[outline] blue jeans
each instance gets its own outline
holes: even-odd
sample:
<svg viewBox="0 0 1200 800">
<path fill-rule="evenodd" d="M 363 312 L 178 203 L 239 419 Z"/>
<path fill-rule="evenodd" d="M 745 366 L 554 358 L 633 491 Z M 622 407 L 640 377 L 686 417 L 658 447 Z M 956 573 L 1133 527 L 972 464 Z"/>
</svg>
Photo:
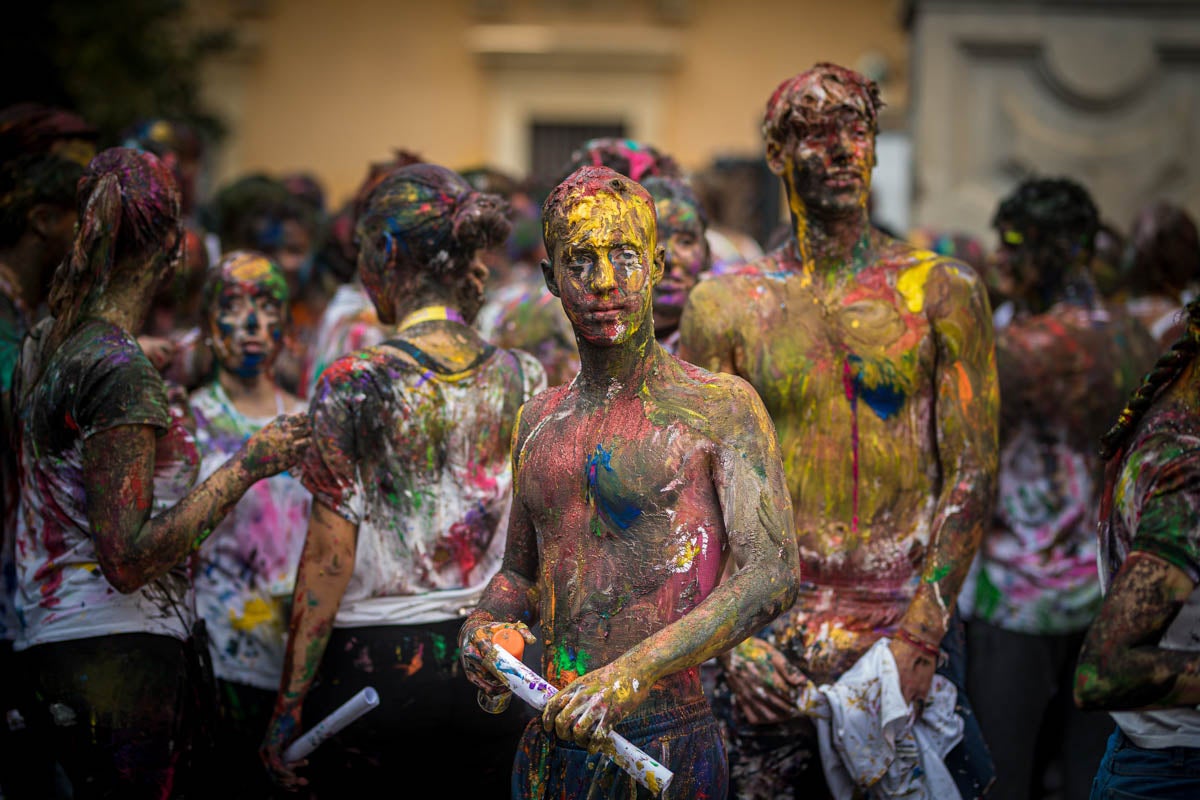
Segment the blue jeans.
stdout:
<svg viewBox="0 0 1200 800">
<path fill-rule="evenodd" d="M 616 725 L 616 730 L 673 771 L 674 777 L 663 795 L 663 800 L 725 800 L 728 788 L 727 758 L 717 723 L 706 700 L 700 699 L 678 707 L 634 714 Z M 561 800 L 651 800 L 651 793 L 638 784 L 606 756 L 589 754 L 586 750 L 543 731 L 541 718 L 534 718 L 527 726 L 514 762 L 511 797 L 515 800 Z"/>
<path fill-rule="evenodd" d="M 1091 800 L 1193 800 L 1200 797 L 1200 748 L 1180 747 L 1149 749 L 1137 746 L 1117 727 L 1109 739 L 1107 748 L 1092 786 Z"/>
</svg>

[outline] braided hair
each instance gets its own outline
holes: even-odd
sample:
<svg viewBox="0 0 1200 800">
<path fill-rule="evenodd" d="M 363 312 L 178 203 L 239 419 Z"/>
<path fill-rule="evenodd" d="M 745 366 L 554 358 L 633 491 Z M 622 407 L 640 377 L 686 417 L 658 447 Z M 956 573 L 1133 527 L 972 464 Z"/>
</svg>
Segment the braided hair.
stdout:
<svg viewBox="0 0 1200 800">
<path fill-rule="evenodd" d="M 1107 461 L 1117 460 L 1134 429 L 1161 390 L 1169 386 L 1193 360 L 1200 349 L 1200 298 L 1189 303 L 1185 309 L 1188 324 L 1185 331 L 1155 363 L 1118 417 L 1117 421 L 1101 439 L 1101 457 Z"/>
<path fill-rule="evenodd" d="M 183 246 L 183 230 L 180 195 L 171 172 L 155 155 L 144 151 L 115 147 L 102 152 L 92 159 L 79 182 L 77 193 L 78 219 L 74 244 L 67 258 L 55 273 L 49 298 L 49 308 L 55 319 L 48 340 L 48 352 L 52 352 L 67 337 L 97 298 L 101 296 L 122 264 L 130 258 L 148 254 L 162 246 L 173 231 L 176 235 L 175 251 L 168 259 L 156 261 L 155 267 L 163 274 L 169 272 Z M 132 268 L 142 270 L 147 265 L 138 263 Z"/>
</svg>

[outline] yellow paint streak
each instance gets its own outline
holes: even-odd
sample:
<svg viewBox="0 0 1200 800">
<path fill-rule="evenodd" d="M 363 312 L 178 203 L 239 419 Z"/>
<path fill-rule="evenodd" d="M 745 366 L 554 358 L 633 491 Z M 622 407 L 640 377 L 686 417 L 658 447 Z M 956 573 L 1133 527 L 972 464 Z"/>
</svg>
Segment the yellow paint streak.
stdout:
<svg viewBox="0 0 1200 800">
<path fill-rule="evenodd" d="M 262 625 L 272 622 L 276 616 L 274 606 L 261 598 L 255 597 L 245 604 L 241 618 L 230 611 L 230 621 L 235 630 L 246 632 L 250 631 Z"/>
<path fill-rule="evenodd" d="M 937 262 L 937 256 L 931 253 L 928 258 L 923 260 L 914 266 L 906 270 L 898 277 L 896 287 L 898 292 L 904 297 L 908 310 L 912 313 L 917 314 L 923 312 L 925 301 L 925 288 L 930 270 Z"/>
<path fill-rule="evenodd" d="M 247 283 L 257 283 L 271 276 L 272 271 L 270 261 L 260 256 L 248 256 L 240 258 L 228 267 L 230 276 L 236 280 Z"/>
</svg>

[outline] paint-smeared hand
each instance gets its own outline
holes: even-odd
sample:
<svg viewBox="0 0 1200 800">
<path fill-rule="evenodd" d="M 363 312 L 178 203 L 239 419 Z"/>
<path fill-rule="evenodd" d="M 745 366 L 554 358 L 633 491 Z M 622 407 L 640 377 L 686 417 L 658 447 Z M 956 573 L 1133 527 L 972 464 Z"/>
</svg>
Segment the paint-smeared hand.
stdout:
<svg viewBox="0 0 1200 800">
<path fill-rule="evenodd" d="M 287 764 L 283 756 L 284 750 L 301 735 L 300 724 L 300 707 L 295 707 L 290 711 L 282 713 L 277 709 L 271 720 L 265 737 L 260 749 L 260 757 L 265 766 L 270 777 L 278 785 L 293 792 L 308 784 L 308 780 L 296 774 L 296 769 L 307 766 L 307 759 Z"/>
<path fill-rule="evenodd" d="M 612 728 L 641 704 L 648 696 L 652 680 L 620 658 L 608 665 L 579 677 L 549 699 L 542 713 L 543 728 L 548 732 L 554 731 L 560 739 L 571 741 L 595 753 L 609 744 Z"/>
<path fill-rule="evenodd" d="M 460 631 L 460 661 L 469 680 L 491 698 L 497 697 L 508 692 L 506 684 L 492 671 L 491 667 L 495 662 L 492 647 L 492 643 L 498 631 L 509 629 L 517 631 L 527 645 L 536 643 L 536 637 L 524 623 L 495 622 L 491 621 L 475 621 L 469 618 Z"/>
<path fill-rule="evenodd" d="M 746 721 L 755 725 L 777 723 L 798 716 L 801 712 L 796 701 L 809 683 L 808 678 L 788 661 L 787 657 L 765 640 L 753 637 L 745 640 L 720 658 L 728 684 L 733 692 L 737 708 Z"/>
<path fill-rule="evenodd" d="M 142 336 L 137 339 L 139 345 L 151 363 L 159 372 L 163 372 L 172 363 L 177 351 L 177 346 L 170 340 L 162 337 L 148 336 Z"/>
<path fill-rule="evenodd" d="M 311 430 L 308 414 L 303 412 L 279 416 L 251 436 L 246 442 L 244 464 L 249 474 L 256 479 L 266 478 L 289 469 L 300 461 L 311 443 Z"/>
<path fill-rule="evenodd" d="M 919 711 L 929 694 L 937 667 L 936 660 L 915 646 L 899 638 L 892 638 L 889 642 L 889 647 L 896 662 L 902 695 L 909 704 L 916 704 Z"/>
</svg>

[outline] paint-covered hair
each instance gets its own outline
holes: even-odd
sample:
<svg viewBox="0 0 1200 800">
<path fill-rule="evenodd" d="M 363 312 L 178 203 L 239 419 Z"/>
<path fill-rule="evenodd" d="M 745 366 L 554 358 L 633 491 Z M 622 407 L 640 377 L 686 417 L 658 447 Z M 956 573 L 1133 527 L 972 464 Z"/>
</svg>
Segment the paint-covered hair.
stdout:
<svg viewBox="0 0 1200 800">
<path fill-rule="evenodd" d="M 432 164 L 416 164 L 390 171 L 371 192 L 356 225 L 356 239 L 359 243 L 374 241 L 385 251 L 396 250 L 406 268 L 415 269 L 429 276 L 453 275 L 468 269 L 476 251 L 496 246 L 504 241 L 510 229 L 504 201 L 499 196 L 477 192 L 458 174 L 444 167 Z"/>
<path fill-rule="evenodd" d="M 668 201 L 685 204 L 693 208 L 703 227 L 707 229 L 709 222 L 705 208 L 692 188 L 685 180 L 679 178 L 663 177 L 653 177 L 641 182 L 642 186 L 648 192 L 655 202 Z"/>
<path fill-rule="evenodd" d="M 774 91 L 768 100 L 762 126 L 763 137 L 769 142 L 783 144 L 788 138 L 793 115 L 808 116 L 816 106 L 820 105 L 820 97 L 811 91 L 813 84 L 832 83 L 843 87 L 861 96 L 863 110 L 874 132 L 878 126 L 878 113 L 883 107 L 878 84 L 857 72 L 829 62 L 819 62 L 809 69 L 783 81 Z"/>
<path fill-rule="evenodd" d="M 1081 185 L 1067 178 L 1031 178 L 1023 181 L 1000 203 L 992 221 L 993 227 L 1010 229 L 1020 233 L 1039 267 L 1060 269 L 1081 257 L 1089 259 L 1093 251 L 1095 235 L 1099 225 L 1098 211 L 1088 191 Z"/>
<path fill-rule="evenodd" d="M 182 249 L 184 239 L 179 192 L 171 171 L 154 155 L 144 151 L 116 147 L 102 151 L 91 161 L 79 182 L 77 194 L 78 220 L 73 248 L 55 274 L 49 297 L 49 307 L 56 320 L 48 342 L 56 347 L 75 326 L 88 307 L 110 284 L 117 270 L 123 267 L 140 270 L 147 266 L 138 259 L 164 247 L 170 237 L 175 236 L 175 248 L 170 258 L 155 260 L 155 267 L 163 274 L 169 272 Z"/>
<path fill-rule="evenodd" d="M 211 208 L 212 226 L 216 231 L 223 249 L 271 250 L 278 246 L 283 223 L 295 221 L 315 237 L 318 225 L 316 215 L 309 205 L 291 193 L 283 182 L 263 174 L 251 174 L 238 179 L 222 188 L 214 198 Z"/>
<path fill-rule="evenodd" d="M 1129 277 L 1135 291 L 1179 293 L 1200 279 L 1200 239 L 1195 222 L 1182 206 L 1166 201 L 1157 201 L 1141 209 L 1135 222 L 1133 234 L 1134 260 Z"/>
<path fill-rule="evenodd" d="M 607 167 L 638 182 L 646 178 L 658 176 L 680 178 L 683 173 L 677 162 L 671 157 L 651 145 L 631 139 L 611 138 L 595 138 L 587 141 L 573 152 L 568 163 L 561 174 L 568 177 L 584 166 Z"/>
<path fill-rule="evenodd" d="M 0 165 L 0 247 L 9 247 L 16 243 L 26 230 L 30 211 L 40 203 L 66 209 L 73 208 L 76 198 L 76 188 L 84 168 L 74 161 L 57 155 L 36 153 L 21 156 Z"/>
<path fill-rule="evenodd" d="M 657 218 L 654 200 L 644 187 L 630 178 L 607 167 L 584 166 L 579 168 L 553 189 L 543 204 L 542 213 L 543 236 L 547 252 L 553 257 L 556 244 L 561 237 L 569 233 L 568 220 L 570 209 L 580 201 L 604 193 L 609 194 L 627 203 L 640 202 L 647 211 L 651 225 L 656 226 Z"/>
<path fill-rule="evenodd" d="M 121 136 L 122 144 L 127 147 L 146 150 L 162 158 L 170 156 L 179 158 L 196 159 L 202 156 L 205 145 L 200 135 L 193 126 L 181 121 L 161 118 L 147 118 L 137 122 L 124 131 Z"/>
<path fill-rule="evenodd" d="M 98 139 L 99 131 L 77 114 L 66 109 L 34 103 L 19 103 L 0 110 L 0 162 L 25 155 L 53 152 L 58 143 L 69 140 L 78 140 L 93 143 Z"/>
<path fill-rule="evenodd" d="M 1189 302 L 1185 308 L 1187 325 L 1183 333 L 1157 361 L 1131 396 L 1125 407 L 1119 414 L 1116 422 L 1102 438 L 1100 452 L 1102 459 L 1111 460 L 1120 455 L 1130 436 L 1145 413 L 1162 390 L 1171 385 L 1187 366 L 1192 362 L 1200 348 L 1200 298 Z"/>
<path fill-rule="evenodd" d="M 281 268 L 265 254 L 256 251 L 240 250 L 226 253 L 214 268 L 209 270 L 203 289 L 203 306 L 206 316 L 211 317 L 216 313 L 215 309 L 218 299 L 225 287 L 231 283 L 253 281 L 264 286 L 269 294 L 279 302 L 281 310 L 288 309 L 289 295 L 287 281 Z"/>
</svg>

